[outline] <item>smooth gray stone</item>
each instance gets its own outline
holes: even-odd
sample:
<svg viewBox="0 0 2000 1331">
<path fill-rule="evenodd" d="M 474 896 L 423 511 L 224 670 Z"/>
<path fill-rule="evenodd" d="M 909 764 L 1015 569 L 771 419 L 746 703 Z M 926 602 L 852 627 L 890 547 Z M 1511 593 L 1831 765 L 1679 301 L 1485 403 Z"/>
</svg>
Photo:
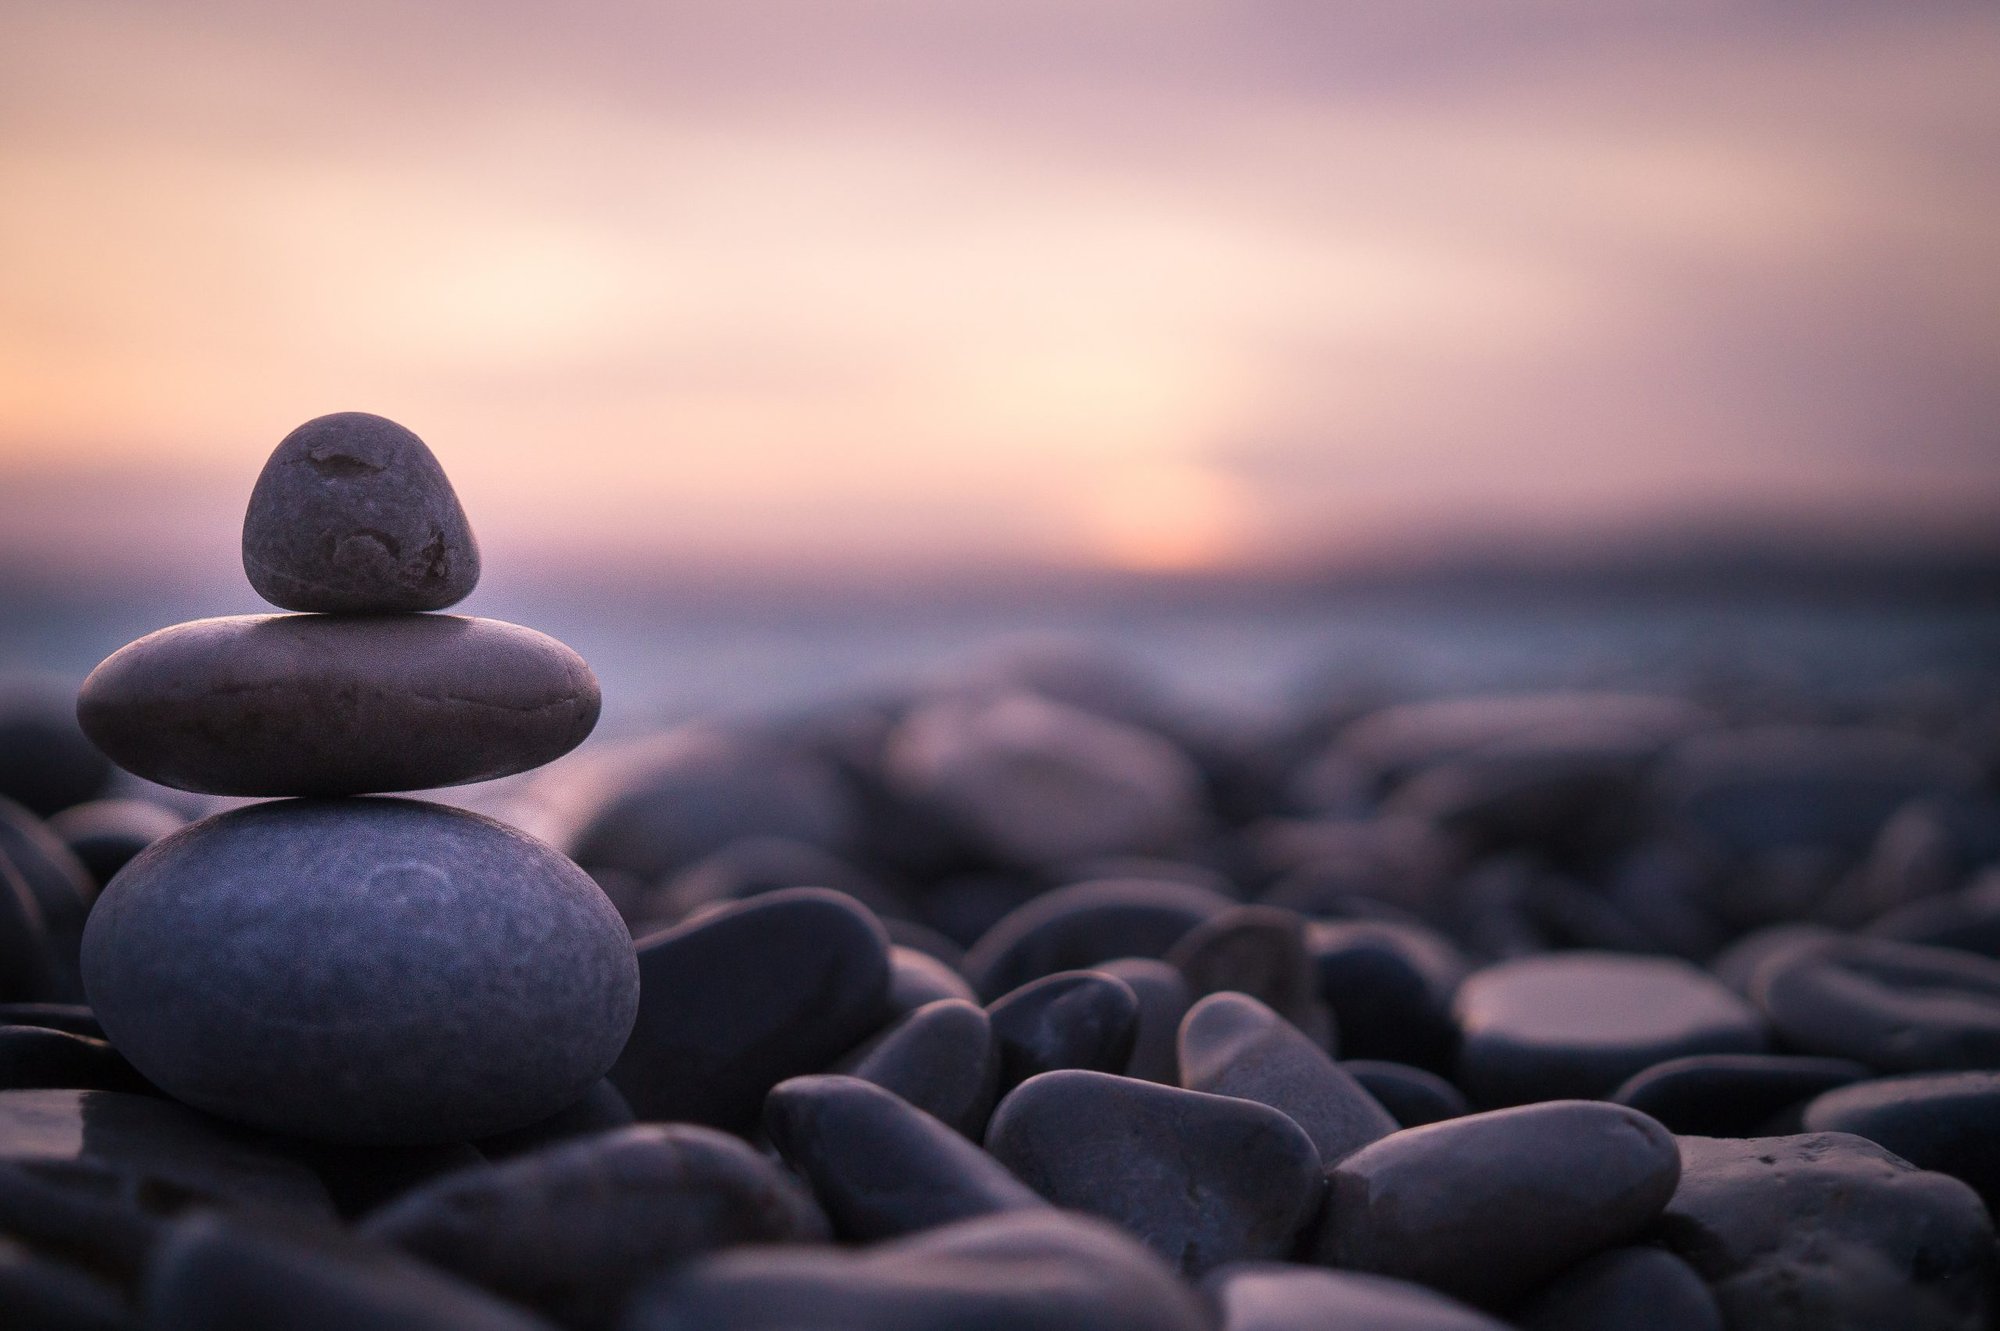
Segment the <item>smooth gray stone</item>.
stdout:
<svg viewBox="0 0 2000 1331">
<path fill-rule="evenodd" d="M 704 1258 L 667 1274 L 633 1301 L 620 1331 L 926 1331 L 1213 1331 L 1201 1301 L 1149 1251 L 1113 1227 L 1086 1217 L 1045 1209 L 980 1217 L 855 1252 L 828 1248 L 745 1248 Z"/>
<path fill-rule="evenodd" d="M 456 495 L 432 453 L 414 433 L 387 419 L 358 411 L 315 417 L 288 434 L 268 459 L 253 488 L 242 532 L 242 563 L 251 585 L 266 601 L 289 610 L 334 613 L 430 611 L 452 606 L 474 590 L 481 569 L 477 545 Z"/>
<path fill-rule="evenodd" d="M 1222 1331 L 1506 1331 L 1506 1324 L 1423 1286 L 1382 1276 L 1278 1263 L 1233 1263 L 1215 1270 L 1201 1284 L 1220 1311 Z"/>
<path fill-rule="evenodd" d="M 0 1090 L 49 1089 L 91 1089 L 151 1093 L 154 1089 L 105 1040 L 36 1026 L 0 1025 Z"/>
<path fill-rule="evenodd" d="M 1755 1053 L 1764 1049 L 1765 1035 L 1757 1013 L 1705 973 L 1677 959 L 1575 951 L 1521 959 L 1476 971 L 1460 989 L 1456 1005 L 1463 1035 L 1457 1080 L 1475 1102 L 1494 1106 L 1564 1098 L 1588 1098 L 1605 1095 L 1635 1073 L 1667 1059 L 1702 1053 Z"/>
<path fill-rule="evenodd" d="M 1660 1222 L 1659 1236 L 1707 1280 L 1732 1331 L 1869 1331 L 1890 1326 L 1902 1331 L 1979 1331 L 1993 1310 L 1994 1231 L 1984 1207 L 1971 1187 L 1943 1174 L 1919 1170 L 1868 1140 L 1838 1132 L 1779 1137 L 1742 1139 L 1680 1138 L 1682 1179 Z"/>
<path fill-rule="evenodd" d="M 46 1260 L 15 1241 L 0 1236 L 0 1325 L 37 1331 L 123 1331 L 129 1324 L 127 1309 L 114 1288 L 73 1267 Z"/>
<path fill-rule="evenodd" d="M 1098 962 L 1124 956 L 1163 957 L 1183 935 L 1207 918 L 1235 905 L 1229 898 L 1208 889 L 1166 880 L 1116 879 L 1074 884 L 1044 893 L 1001 918 L 969 950 L 963 973 L 988 1002 L 1042 975 L 1091 967 Z"/>
<path fill-rule="evenodd" d="M 186 824 L 188 819 L 179 812 L 143 799 L 101 799 L 68 808 L 49 819 L 49 830 L 62 840 L 100 887 L 140 851 Z"/>
<path fill-rule="evenodd" d="M 0 683 L 0 797 L 16 802 L 40 818 L 100 796 L 112 779 L 112 767 L 76 726 L 73 697 L 65 681 L 33 678 Z"/>
<path fill-rule="evenodd" d="M 1802 1122 L 1806 1132 L 1843 1132 L 1865 1137 L 1919 1168 L 1950 1174 L 1976 1189 L 1992 1212 L 2000 1212 L 2000 1071 L 1974 1071 L 1894 1077 L 1848 1085 L 1821 1094 L 1803 1109 Z"/>
<path fill-rule="evenodd" d="M 1339 1065 L 1388 1111 L 1401 1127 L 1414 1127 L 1466 1115 L 1472 1110 L 1463 1093 L 1449 1081 L 1425 1069 L 1388 1061 L 1347 1059 Z"/>
<path fill-rule="evenodd" d="M 200 1214 L 176 1222 L 149 1265 L 140 1301 L 144 1331 L 230 1331 L 282 1327 L 287 1331 L 552 1331 L 548 1322 L 388 1248 L 329 1233 L 298 1234 L 245 1225 L 216 1215 Z"/>
<path fill-rule="evenodd" d="M 84 1162 L 104 1167 L 126 1176 L 160 1181 L 212 1199 L 261 1211 L 331 1217 L 334 1208 L 327 1190 L 317 1175 L 285 1147 L 155 1096 L 113 1091 L 39 1089 L 0 1091 L 0 1159 L 16 1162 Z"/>
<path fill-rule="evenodd" d="M 1523 1331 L 1688 1331 L 1723 1331 L 1722 1317 L 1715 1300 L 1700 1276 L 1681 1259 L 1657 1247 L 1626 1247 L 1599 1254 L 1560 1276 L 1516 1316 Z"/>
<path fill-rule="evenodd" d="M 962 999 L 948 998 L 929 1003 L 904 1015 L 841 1060 L 837 1071 L 874 1083 L 976 1142 L 982 1139 L 985 1125 L 998 1094 L 1000 1062 L 998 1045 L 985 1010 Z"/>
<path fill-rule="evenodd" d="M 797 1077 L 777 1085 L 765 1100 L 764 1128 L 782 1157 L 810 1183 L 840 1239 L 870 1243 L 1001 1211 L 1045 1208 L 1047 1203 L 982 1149 L 945 1124 L 872 1083 L 845 1075 Z"/>
<path fill-rule="evenodd" d="M 1221 992 L 1200 999 L 1187 1014 L 1179 1031 L 1178 1058 L 1183 1088 L 1255 1101 L 1279 1110 L 1305 1130 L 1317 1149 L 1322 1165 L 1331 1165 L 1358 1149 L 1399 1129 L 1397 1120 L 1317 1044 L 1263 1003 L 1245 993 Z"/>
<path fill-rule="evenodd" d="M 1136 1042 L 1139 1013 L 1137 996 L 1123 982 L 1096 970 L 1079 970 L 1054 974 L 1029 982 L 992 1003 L 986 1010 L 1000 1057 L 1000 1086 L 1003 1094 L 1034 1075 L 1065 1068 L 1079 1068 L 1103 1072 L 1122 1072 Z"/>
<path fill-rule="evenodd" d="M 574 1102 L 610 1067 L 633 1024 L 639 976 L 624 923 L 589 878 L 546 845 L 502 824 L 461 810 L 404 800 L 326 800 L 257 804 L 198 822 L 144 851 L 108 887 L 90 918 L 82 950 L 85 986 L 111 1042 L 146 1078 L 181 1100 L 236 1121 L 313 1139 L 390 1144 L 460 1141 L 523 1127 Z"/>
<path fill-rule="evenodd" d="M 556 1145 L 572 1138 L 606 1132 L 631 1125 L 636 1119 L 624 1097 L 608 1079 L 600 1079 L 575 1103 L 545 1118 L 513 1131 L 482 1139 L 477 1144 L 481 1153 L 490 1159 L 499 1160 Z"/>
<path fill-rule="evenodd" d="M 1698 1055 L 1664 1061 L 1634 1075 L 1606 1097 L 1653 1116 L 1678 1135 L 1737 1137 L 1769 1135 L 1768 1125 L 1777 1116 L 1824 1091 L 1869 1077 L 1869 1068 L 1849 1060 L 1790 1055 Z"/>
<path fill-rule="evenodd" d="M 1013 691 L 981 696 L 949 696 L 922 703 L 910 711 L 883 745 L 882 766 L 890 789 L 937 816 L 981 859 L 1031 871 L 1098 857 L 1177 851 L 1207 830 L 1201 773 L 1178 745 L 1155 733 L 1095 715 L 1031 693 Z"/>
<path fill-rule="evenodd" d="M 879 922 L 851 899 L 832 891 L 802 887 L 763 895 L 639 940 L 641 995 L 638 1021 L 609 1076 L 642 1120 L 686 1120 L 737 1131 L 754 1125 L 768 1089 L 787 1078 L 824 1071 L 888 1019 L 889 945 Z"/>
<path fill-rule="evenodd" d="M 774 836 L 840 851 L 855 835 L 858 819 L 854 798 L 830 763 L 755 731 L 726 729 L 711 723 L 694 723 L 598 752 L 568 777 L 580 790 L 575 825 L 561 844 L 581 865 L 621 869 L 648 883 L 660 882 L 733 842 L 749 837 Z"/>
<path fill-rule="evenodd" d="M 1177 941 L 1164 959 L 1183 972 L 1195 997 L 1228 991 L 1247 994 L 1273 1010 L 1325 1050 L 1332 1051 L 1337 1044 L 1333 1018 L 1319 997 L 1317 972 L 1307 945 L 1307 921 L 1302 915 L 1276 906 L 1235 906 L 1200 923 Z"/>
<path fill-rule="evenodd" d="M 1555 1101 L 1477 1114 L 1395 1133 L 1349 1156 L 1330 1171 L 1330 1192 L 1312 1253 L 1321 1264 L 1409 1279 L 1485 1308 L 1505 1307 L 1593 1253 L 1635 1240 L 1656 1220 L 1679 1179 L 1680 1162 L 1672 1135 L 1650 1118 L 1624 1107 L 1584 1101 Z"/>
<path fill-rule="evenodd" d="M 1019 1178 L 1056 1205 L 1103 1216 L 1135 1235 L 1187 1276 L 1197 1276 L 1226 1261 L 1286 1257 L 1318 1206 L 1324 1187 L 1317 1153 L 1305 1131 L 1281 1112 L 1251 1101 L 1178 1089 L 1098 1072 L 1066 1069 L 1031 1078 L 1002 1100 L 989 1123 L 986 1148 Z"/>
<path fill-rule="evenodd" d="M 779 1167 L 740 1140 L 708 1128 L 682 1124 L 643 1124 L 566 1141 L 486 1169 L 452 1174 L 421 1187 L 368 1217 L 356 1231 L 364 1237 L 394 1245 L 438 1268 L 569 1325 L 601 1325 L 611 1320 L 633 1289 L 664 1266 L 716 1249 L 754 1243 L 824 1242 L 828 1223 L 802 1187 Z"/>
<path fill-rule="evenodd" d="M 2000 961 L 1955 950 L 1860 937 L 1838 937 L 1778 952 L 1756 968 L 1750 983 L 1751 997 L 1786 1043 L 1804 1052 L 1853 1059 L 1885 1072 L 2000 1068 Z"/>
<path fill-rule="evenodd" d="M 1180 1085 L 1177 1046 L 1179 1026 L 1193 1002 L 1193 995 L 1181 971 L 1162 960 L 1127 956 L 1098 964 L 1091 968 L 1125 982 L 1133 991 L 1139 1003 L 1138 1028 L 1133 1050 L 1123 1071 L 1125 1075 L 1166 1085 Z"/>
<path fill-rule="evenodd" d="M 1452 1069 L 1459 1039 L 1451 1005 L 1470 964 L 1444 936 L 1422 926 L 1381 921 L 1314 922 L 1306 938 L 1317 974 L 1318 993 L 1333 1012 L 1342 1056 L 1402 1062 L 1440 1072 Z"/>
<path fill-rule="evenodd" d="M 212 794 L 255 796 L 326 796 L 416 790 L 482 781 L 538 768 L 575 748 L 592 731 L 602 706 L 597 681 L 584 661 L 564 644 L 532 630 L 494 620 L 442 615 L 268 615 L 204 619 L 161 629 L 121 648 L 92 671 L 79 694 L 78 717 L 86 732 L 120 767 L 163 785 Z"/>
<path fill-rule="evenodd" d="M 891 974 L 889 1002 L 893 1010 L 906 1013 L 938 1000 L 955 999 L 977 1004 L 977 995 L 959 973 L 943 961 L 929 954 L 904 946 L 891 944 L 890 953 Z"/>
</svg>

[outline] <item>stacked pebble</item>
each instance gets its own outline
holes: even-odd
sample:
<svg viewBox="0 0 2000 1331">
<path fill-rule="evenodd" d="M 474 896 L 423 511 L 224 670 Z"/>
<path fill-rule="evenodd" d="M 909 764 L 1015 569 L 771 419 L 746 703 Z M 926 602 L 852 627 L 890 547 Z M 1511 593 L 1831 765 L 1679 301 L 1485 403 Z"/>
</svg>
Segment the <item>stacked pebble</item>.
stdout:
<svg viewBox="0 0 2000 1331">
<path fill-rule="evenodd" d="M 563 644 L 513 624 L 429 613 L 460 601 L 478 580 L 478 554 L 459 502 L 431 453 L 415 435 L 380 417 L 352 412 L 313 419 L 279 444 L 254 488 L 244 526 L 243 565 L 261 595 L 296 614 L 202 620 L 160 630 L 112 654 L 83 684 L 77 715 L 88 737 L 129 772 L 165 785 L 219 795 L 292 797 L 203 819 L 152 844 L 117 872 L 91 914 L 82 941 L 82 979 L 94 1013 L 115 1047 L 143 1076 L 185 1103 L 243 1124 L 332 1142 L 457 1142 L 522 1127 L 576 1102 L 615 1060 L 636 1011 L 636 971 L 624 926 L 594 883 L 553 849 L 494 821 L 434 804 L 359 796 L 470 782 L 528 770 L 572 750 L 593 728 L 601 701 L 590 669 Z"/>
<path fill-rule="evenodd" d="M 586 866 L 639 941 L 556 852 L 466 813 L 356 795 L 413 780 L 471 779 L 555 748 L 520 682 L 535 651 L 460 654 L 526 633 L 494 626 L 427 656 L 420 605 L 372 600 L 347 579 L 298 642 L 226 627 L 142 662 L 119 707 L 85 720 L 120 759 L 206 789 L 301 794 L 170 832 L 118 872 L 82 933 L 91 1007 L 38 1000 L 0 1008 L 0 1326 L 196 1331 L 265 1326 L 620 1331 L 1007 1327 L 1195 1331 L 1985 1328 L 1996 1310 L 1993 1202 L 2000 1190 L 2000 715 L 1989 687 L 1944 709 L 1789 694 L 1784 729 L 1767 697 L 1558 694 L 1395 704 L 1340 698 L 1276 734 L 1214 724 L 1103 661 L 1038 653 L 909 696 L 834 706 L 758 730 L 699 724 L 540 777 L 507 808 Z M 402 452 L 327 451 L 303 493 L 346 497 L 326 524 L 301 508 L 254 540 L 253 579 L 292 608 L 307 554 L 460 549 L 408 437 L 368 419 L 352 425 Z M 24 809 L 0 862 L 20 866 L 19 920 L 82 912 L 60 844 Z M 0 916 L 0 977 L 18 956 L 46 972 L 12 998 L 59 999 L 61 950 Z M 145 821 L 76 814 L 104 790 L 79 779 L 31 807 L 129 845 Z"/>
</svg>

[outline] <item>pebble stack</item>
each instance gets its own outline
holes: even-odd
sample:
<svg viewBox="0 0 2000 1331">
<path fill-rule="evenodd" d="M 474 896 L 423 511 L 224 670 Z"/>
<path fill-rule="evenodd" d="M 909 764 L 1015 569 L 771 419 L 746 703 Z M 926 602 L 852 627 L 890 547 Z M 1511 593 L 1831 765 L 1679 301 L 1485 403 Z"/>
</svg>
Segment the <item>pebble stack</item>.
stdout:
<svg viewBox="0 0 2000 1331">
<path fill-rule="evenodd" d="M 637 1009 L 637 969 L 624 925 L 595 883 L 556 850 L 498 822 L 438 804 L 367 796 L 471 782 L 532 769 L 576 747 L 595 725 L 601 699 L 589 667 L 563 644 L 516 625 L 435 613 L 468 595 L 478 578 L 478 553 L 457 497 L 427 446 L 383 417 L 347 412 L 307 422 L 278 445 L 254 488 L 244 526 L 243 561 L 253 587 L 292 614 L 209 619 L 162 629 L 115 652 L 85 681 L 76 710 L 85 734 L 124 769 L 162 785 L 216 795 L 287 797 L 201 819 L 148 845 L 117 872 L 92 911 L 80 949 L 84 990 L 108 1040 L 144 1077 L 182 1102 L 244 1125 L 325 1141 L 408 1144 L 458 1142 L 521 1128 L 577 1102 L 617 1059 Z"/>
<path fill-rule="evenodd" d="M 763 723 L 702 721 L 577 758 L 486 796 L 514 825 L 386 794 L 528 770 L 576 744 L 597 714 L 596 685 L 568 649 L 521 628 L 440 614 L 473 585 L 472 538 L 442 473 L 414 436 L 372 416 L 308 424 L 272 458 L 244 529 L 252 585 L 293 614 L 181 625 L 119 651 L 87 683 L 78 715 L 105 752 L 152 782 L 263 802 L 216 814 L 157 786 L 108 786 L 94 751 L 34 705 L 1 703 L 0 924 L 0 1323 L 62 1331 L 227 1331 L 268 1326 L 416 1331 L 959 1331 L 1499 1331 L 1987 1331 L 1998 1309 L 1993 1211 L 2000 1194 L 2000 688 L 1990 667 L 1880 694 L 1692 678 L 1677 694 L 1570 692 L 1394 701 L 1368 691 L 1299 706 L 1282 727 L 1204 714 L 1102 656 L 1039 649 L 928 683 Z"/>
</svg>

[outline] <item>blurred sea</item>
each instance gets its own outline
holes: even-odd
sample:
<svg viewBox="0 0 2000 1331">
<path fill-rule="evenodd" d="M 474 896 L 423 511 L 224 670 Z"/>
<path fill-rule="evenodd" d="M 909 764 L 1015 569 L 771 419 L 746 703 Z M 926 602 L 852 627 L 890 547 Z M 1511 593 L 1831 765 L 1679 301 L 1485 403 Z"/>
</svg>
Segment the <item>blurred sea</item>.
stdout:
<svg viewBox="0 0 2000 1331">
<path fill-rule="evenodd" d="M 870 601 L 833 597 L 814 603 L 639 606 L 615 598 L 479 593 L 459 609 L 530 625 L 570 643 L 593 665 L 603 686 L 607 709 L 599 735 L 616 735 L 699 714 L 764 714 L 923 682 L 1009 644 L 1048 639 L 1108 649 L 1201 706 L 1254 717 L 1333 689 L 1357 689 L 1389 697 L 1566 686 L 1732 688 L 1828 699 L 1991 682 L 2000 676 L 2000 604 L 1715 594 L 1664 597 L 1562 594 L 1503 588 L 1472 593 L 1408 590 L 1301 597 L 998 599 Z M 38 674 L 74 685 L 105 655 L 137 636 L 182 619 L 269 608 L 193 597 L 75 600 L 0 597 L 0 674 Z"/>
</svg>

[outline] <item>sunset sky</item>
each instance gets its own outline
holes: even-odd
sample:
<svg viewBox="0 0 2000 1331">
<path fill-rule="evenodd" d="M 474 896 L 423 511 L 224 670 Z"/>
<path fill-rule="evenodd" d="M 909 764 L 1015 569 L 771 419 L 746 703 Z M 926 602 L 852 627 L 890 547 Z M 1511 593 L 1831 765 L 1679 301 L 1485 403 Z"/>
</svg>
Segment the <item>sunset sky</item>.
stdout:
<svg viewBox="0 0 2000 1331">
<path fill-rule="evenodd" d="M 243 501 L 269 448 L 303 418 L 345 408 L 392 415 L 427 439 L 457 484 L 494 571 L 558 565 L 880 576 L 960 568 L 1252 569 L 1486 539 L 1578 544 L 1710 524 L 1992 537 L 2000 521 L 2000 10 L 1991 0 L 1790 4 L 1764 0 L 1090 0 L 342 3 L 0 3 L 0 573 L 232 568 Z"/>
</svg>

